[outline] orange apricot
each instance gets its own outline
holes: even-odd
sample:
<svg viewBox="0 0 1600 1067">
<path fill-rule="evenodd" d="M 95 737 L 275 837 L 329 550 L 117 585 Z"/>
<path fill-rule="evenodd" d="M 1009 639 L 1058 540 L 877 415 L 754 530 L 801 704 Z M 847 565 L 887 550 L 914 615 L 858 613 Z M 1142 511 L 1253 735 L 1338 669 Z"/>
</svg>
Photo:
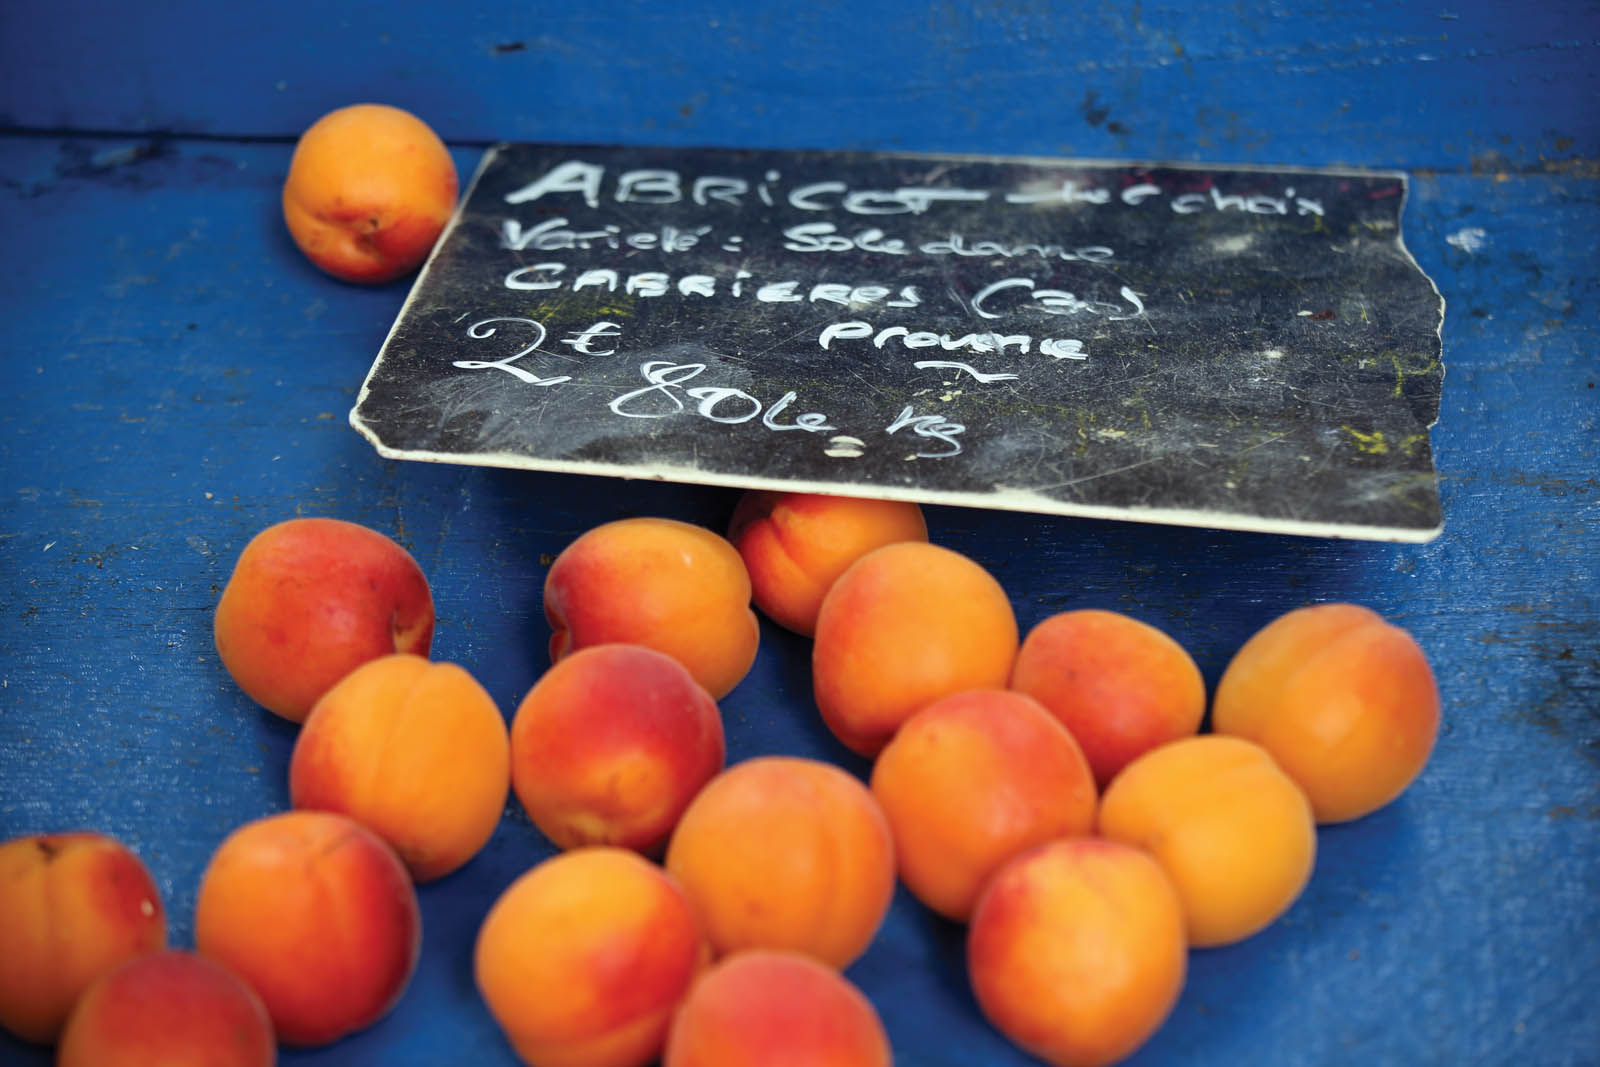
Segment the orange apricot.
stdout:
<svg viewBox="0 0 1600 1067">
<path fill-rule="evenodd" d="M 510 764 L 507 726 L 490 696 L 463 667 L 399 653 L 372 660 L 348 674 L 318 701 L 297 737 L 289 767 L 290 800 L 294 808 L 332 811 L 349 815 L 390 843 L 418 883 L 440 878 L 468 862 L 490 838 L 502 815 L 509 790 Z"/>
<path fill-rule="evenodd" d="M 979 900 L 968 931 L 967 958 L 969 978 L 983 1014 L 1004 1036 L 1050 1064 L 1078 1067 L 1113 1063 L 1134 1053 L 1170 1015 L 1186 978 L 1187 958 L 1182 912 L 1176 892 L 1158 864 L 1141 850 L 1093 837 L 1048 842 L 1014 858 L 996 873 Z"/>
<path fill-rule="evenodd" d="M 412 271 L 427 257 L 455 208 L 459 177 L 446 146 L 425 122 L 403 109 L 378 104 L 358 104 L 337 109 L 314 122 L 297 141 L 282 193 L 283 216 L 294 241 L 313 263 L 335 277 L 357 283 L 384 283 Z"/>
<path fill-rule="evenodd" d="M 679 880 L 700 915 L 713 949 L 721 955 L 749 947 L 801 951 L 842 970 L 869 945 L 889 908 L 895 884 L 894 848 L 887 820 L 866 785 L 837 766 L 801 757 L 768 756 L 737 763 L 709 782 L 685 811 L 668 845 L 665 866 Z"/>
<path fill-rule="evenodd" d="M 276 1061 L 277 1048 L 270 1019 L 259 998 L 245 982 L 215 961 L 189 952 L 163 951 L 136 957 L 104 975 L 86 990 L 70 1016 L 58 1046 L 57 1067 L 271 1067 Z"/>
<path fill-rule="evenodd" d="M 831 587 L 818 614 L 813 653 L 814 693 L 822 718 L 842 743 L 862 756 L 874 757 L 907 718 L 932 702 L 965 689 L 1006 687 L 1018 645 L 1018 629 L 1011 604 L 998 582 L 981 565 L 949 549 L 922 542 L 903 542 L 876 549 L 857 559 Z"/>
<path fill-rule="evenodd" d="M 1205 711 L 1206 695 L 1202 675 L 1191 656 L 1172 638 L 1153 626 L 1116 612 L 1089 609 L 1063 612 L 1045 619 L 1032 628 L 1021 643 L 1009 686 L 1038 700 L 1069 729 L 1082 748 L 1101 789 L 1133 758 L 1162 744 L 1197 733 Z"/>
<path fill-rule="evenodd" d="M 807 956 L 798 953 L 752 950 L 732 954 L 713 966 L 695 984 L 675 1016 L 661 1067 L 888 1067 L 893 1062 L 888 1039 L 876 1010 L 859 989 L 836 971 Z"/>
<path fill-rule="evenodd" d="M 638 645 L 611 644 L 588 647 L 568 655 L 549 669 L 526 695 L 516 712 L 510 732 L 515 793 L 537 827 L 560 848 L 607 844 L 649 852 L 664 844 L 681 814 L 701 787 L 723 768 L 725 756 L 722 722 L 716 703 L 680 663 L 666 654 Z"/>
<path fill-rule="evenodd" d="M 1440 708 L 1436 683 L 1423 650 L 1408 632 L 1359 605 L 1335 603 L 1301 608 L 1281 616 L 1250 638 L 1229 663 L 1218 685 L 1213 706 L 1213 729 L 1261 744 L 1306 793 L 1319 823 L 1335 823 L 1363 817 L 1393 801 L 1417 778 L 1430 756 L 1439 730 Z"/>
<path fill-rule="evenodd" d="M 1310 879 L 1316 852 L 1315 824 L 1305 795 L 1260 746 L 1237 738 L 1208 734 L 1175 741 L 1147 753 L 1128 765 L 1102 795 L 1098 831 L 1107 838 L 1150 850 L 1166 871 L 1182 900 L 1190 945 L 1212 947 L 1240 941 L 1267 926 L 1291 906 Z"/>
<path fill-rule="evenodd" d="M 98 977 L 130 958 L 166 947 L 166 916 L 159 890 L 139 857 L 116 839 L 93 831 L 23 836 L 0 844 L 0 1025 L 25 1040 L 46 1044 L 56 1039 L 76 1000 Z"/>
<path fill-rule="evenodd" d="M 331 812 L 291 811 L 256 820 L 233 831 L 216 850 L 202 876 L 195 907 L 196 948 L 248 981 L 266 1007 L 280 1041 L 308 1047 L 325 1044 L 377 1022 L 401 996 L 417 964 L 421 938 L 420 912 L 412 881 L 397 855 L 382 839 L 347 816 Z"/>
<path fill-rule="evenodd" d="M 591 847 L 564 852 L 544 861 L 517 879 L 495 902 L 480 928 L 474 955 L 475 980 L 484 1001 L 520 1059 L 536 1067 L 638 1067 L 655 1059 L 664 1045 L 672 1015 L 707 960 L 707 951 L 692 907 L 675 881 L 659 868 L 628 849 Z"/>
<path fill-rule="evenodd" d="M 823 598 L 836 579 L 859 557 L 880 546 L 903 541 L 927 541 L 927 527 L 920 507 L 914 503 L 795 492 L 749 491 L 741 498 L 730 521 L 728 539 L 738 549 L 750 574 L 756 606 L 779 625 L 806 636 L 812 636 Z"/>
<path fill-rule="evenodd" d="M 909 718 L 879 755 L 872 770 L 871 789 L 891 824 L 900 878 L 921 902 L 950 919 L 966 921 L 987 878 L 1008 859 L 1030 847 L 1055 838 L 1087 834 L 1093 830 L 1097 794 L 1090 768 L 1072 735 L 1032 697 L 1004 690 L 970 690 L 938 701 Z"/>
<path fill-rule="evenodd" d="M 725 539 L 702 527 L 669 519 L 644 517 L 618 520 L 593 528 L 568 545 L 553 561 L 544 586 L 544 611 L 553 631 L 549 646 L 552 663 L 579 649 L 606 643 L 641 644 L 665 653 L 680 661 L 715 700 L 720 700 L 746 675 L 754 661 L 759 641 L 759 626 L 751 607 L 751 582 L 739 553 Z"/>
<path fill-rule="evenodd" d="M 261 531 L 245 546 L 221 595 L 214 618 L 214 641 L 223 666 L 246 694 L 272 712 L 297 723 L 303 721 L 319 698 L 355 667 L 380 656 L 402 651 L 427 656 L 436 620 L 428 581 L 412 556 L 389 537 L 353 522 L 317 517 L 286 520 Z"/>
</svg>

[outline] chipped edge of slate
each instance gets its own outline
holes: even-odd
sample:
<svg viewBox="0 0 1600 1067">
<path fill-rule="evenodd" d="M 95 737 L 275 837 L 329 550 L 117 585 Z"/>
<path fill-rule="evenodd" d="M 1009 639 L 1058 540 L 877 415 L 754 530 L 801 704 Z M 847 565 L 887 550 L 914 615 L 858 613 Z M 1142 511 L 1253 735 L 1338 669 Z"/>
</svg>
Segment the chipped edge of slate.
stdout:
<svg viewBox="0 0 1600 1067">
<path fill-rule="evenodd" d="M 846 492 L 834 483 L 801 479 L 730 475 L 671 465 L 614 464 L 573 460 L 532 460 L 516 453 L 498 452 L 463 454 L 390 448 L 357 425 L 383 458 L 492 468 L 670 482 L 739 489 L 766 490 L 905 501 L 921 504 L 976 508 L 1233 531 L 1401 543 L 1425 543 L 1437 537 L 1442 527 L 1404 527 L 1324 522 L 1192 509 L 1073 504 L 1026 490 L 999 487 L 991 493 L 954 491 L 892 486 L 871 486 L 871 492 Z"/>
</svg>

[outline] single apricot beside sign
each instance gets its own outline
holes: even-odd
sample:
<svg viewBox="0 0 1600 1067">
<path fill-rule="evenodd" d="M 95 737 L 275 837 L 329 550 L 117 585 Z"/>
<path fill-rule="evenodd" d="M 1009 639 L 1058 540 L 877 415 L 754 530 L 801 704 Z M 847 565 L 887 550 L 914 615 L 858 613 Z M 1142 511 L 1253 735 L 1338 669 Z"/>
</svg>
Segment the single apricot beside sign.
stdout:
<svg viewBox="0 0 1600 1067">
<path fill-rule="evenodd" d="M 417 268 L 430 252 L 456 207 L 459 177 L 447 147 L 425 122 L 405 110 L 381 104 L 358 104 L 337 109 L 317 120 L 302 134 L 294 150 L 282 194 L 282 213 L 293 240 L 313 263 L 336 278 L 357 283 L 389 282 Z"/>
</svg>

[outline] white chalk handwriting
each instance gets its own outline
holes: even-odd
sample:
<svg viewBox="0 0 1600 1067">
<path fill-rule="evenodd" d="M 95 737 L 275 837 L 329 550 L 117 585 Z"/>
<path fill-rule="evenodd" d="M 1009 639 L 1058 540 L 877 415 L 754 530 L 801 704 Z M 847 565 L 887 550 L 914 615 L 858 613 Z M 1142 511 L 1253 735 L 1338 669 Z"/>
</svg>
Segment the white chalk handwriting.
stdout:
<svg viewBox="0 0 1600 1067">
<path fill-rule="evenodd" d="M 888 307 L 909 308 L 920 306 L 923 298 L 915 285 L 887 285 L 875 280 L 861 283 L 818 282 L 805 286 L 800 279 L 757 281 L 751 271 L 739 269 L 723 276 L 695 273 L 676 275 L 660 271 L 623 272 L 612 268 L 591 268 L 569 271 L 569 265 L 558 260 L 517 267 L 504 276 L 504 288 L 520 291 L 584 290 L 592 289 L 647 298 L 673 295 L 710 298 L 725 294 L 735 298 L 749 296 L 763 303 L 831 303 L 855 309 L 881 304 Z"/>
<path fill-rule="evenodd" d="M 1238 224 L 1202 226 L 1212 244 L 1248 229 L 1251 241 L 1279 215 L 1321 232 L 1334 184 L 1294 174 L 1208 174 L 1184 168 L 1027 165 L 1008 168 L 948 161 L 906 162 L 877 180 L 829 170 L 821 157 L 795 157 L 792 174 L 726 157 L 708 173 L 651 164 L 671 158 L 640 153 L 627 166 L 595 162 L 584 148 L 538 173 L 495 188 L 489 219 L 474 215 L 475 239 L 499 245 L 484 283 L 498 286 L 506 315 L 480 309 L 467 331 L 485 357 L 452 361 L 457 370 L 501 372 L 522 385 L 549 390 L 584 372 L 546 374 L 538 362 L 557 358 L 603 377 L 599 398 L 589 389 L 543 394 L 558 404 L 593 404 L 588 415 L 630 420 L 681 419 L 737 427 L 744 440 L 777 433 L 790 443 L 811 441 L 824 457 L 852 459 L 887 448 L 898 460 L 939 460 L 962 455 L 978 394 L 1027 394 L 1028 383 L 1080 373 L 1093 345 L 1103 360 L 1121 328 L 1154 334 L 1165 302 L 1183 299 L 1148 270 L 1161 245 L 1149 237 L 1156 212 L 1173 228 L 1197 226 L 1188 215 L 1239 216 Z M 818 375 L 857 373 L 865 380 L 886 361 L 896 362 L 914 385 L 862 422 L 859 394 L 847 401 L 815 384 Z M 748 349 L 715 331 L 742 313 L 765 331 Z M 682 322 L 704 332 L 704 348 L 657 348 Z M 786 383 L 782 345 L 807 369 Z M 730 353 L 726 365 L 701 355 L 721 345 Z"/>
<path fill-rule="evenodd" d="M 685 411 L 688 407 L 678 393 L 682 393 L 696 402 L 694 410 L 697 415 L 717 423 L 736 424 L 747 422 L 761 415 L 763 426 L 776 431 L 798 430 L 816 433 L 835 430 L 824 414 L 814 412 L 796 415 L 792 423 L 779 423 L 778 418 L 798 397 L 794 391 L 788 391 L 769 408 L 748 392 L 732 387 L 704 386 L 684 388 L 684 384 L 702 374 L 708 366 L 703 363 L 676 364 L 669 360 L 651 360 L 640 364 L 639 371 L 647 384 L 614 398 L 607 406 L 615 414 L 629 418 L 663 418 Z"/>
<path fill-rule="evenodd" d="M 808 213 L 840 211 L 858 216 L 935 214 L 942 208 L 994 201 L 1020 207 L 1060 205 L 1091 208 L 1109 205 L 1133 207 L 1164 202 L 1178 215 L 1207 211 L 1306 216 L 1326 214 L 1322 199 L 1298 195 L 1291 185 L 1276 193 L 1256 189 L 1226 194 L 1212 185 L 1201 191 L 1180 191 L 1144 179 L 1115 189 L 1077 175 L 1068 177 L 1036 176 L 1005 192 L 940 183 L 949 167 L 935 166 L 924 184 L 881 188 L 853 188 L 846 180 L 805 178 L 804 182 L 785 189 L 780 172 L 767 169 L 759 180 L 734 175 L 712 174 L 687 176 L 672 168 L 621 168 L 610 181 L 611 200 L 619 204 L 668 205 L 688 203 L 707 208 L 741 208 L 754 199 L 769 207 L 780 205 Z M 567 160 L 503 196 L 505 202 L 515 206 L 557 196 L 578 196 L 591 210 L 599 207 L 607 184 L 609 167 L 582 160 Z"/>
<path fill-rule="evenodd" d="M 534 334 L 534 341 L 511 355 L 497 361 L 459 360 L 453 362 L 452 366 L 460 369 L 473 370 L 498 369 L 528 384 L 538 386 L 551 386 L 570 381 L 570 376 L 558 376 L 546 378 L 512 364 L 538 349 L 546 337 L 546 330 L 542 323 L 535 320 L 521 317 L 490 317 L 474 323 L 467 329 L 467 335 L 475 339 L 488 339 L 497 333 L 494 323 L 514 323 L 531 327 Z"/>
<path fill-rule="evenodd" d="M 990 283 L 972 297 L 971 304 L 973 311 L 982 318 L 1001 319 L 1003 312 L 994 308 L 1003 305 L 1006 311 L 1023 308 L 1055 315 L 1074 316 L 1084 314 L 1103 317 L 1110 321 L 1123 321 L 1146 316 L 1146 305 L 1136 292 L 1127 286 L 1122 286 L 1118 293 L 1131 309 L 1106 301 L 1082 298 L 1071 292 L 1054 289 L 1038 289 L 1032 278 L 1010 277 Z"/>
<path fill-rule="evenodd" d="M 944 351 L 967 351 L 983 354 L 1004 354 L 1010 349 L 1024 355 L 1033 349 L 1035 338 L 1030 334 L 1004 334 L 993 332 L 972 332 L 961 334 L 923 330 L 915 331 L 903 326 L 890 326 L 878 329 L 866 321 L 853 320 L 829 324 L 818 334 L 818 345 L 825 350 L 830 349 L 834 341 L 871 339 L 874 348 L 883 349 L 891 340 L 908 349 L 938 348 Z M 1054 358 L 1080 360 L 1088 358 L 1080 339 L 1048 338 L 1039 339 L 1039 351 Z"/>
</svg>

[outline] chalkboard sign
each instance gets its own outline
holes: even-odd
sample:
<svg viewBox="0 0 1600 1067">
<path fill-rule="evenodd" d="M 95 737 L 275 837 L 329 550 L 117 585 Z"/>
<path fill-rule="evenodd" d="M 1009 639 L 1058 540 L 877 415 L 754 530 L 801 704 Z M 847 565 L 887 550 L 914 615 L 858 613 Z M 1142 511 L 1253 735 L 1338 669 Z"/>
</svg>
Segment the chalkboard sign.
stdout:
<svg viewBox="0 0 1600 1067">
<path fill-rule="evenodd" d="M 1440 513 L 1428 431 L 1440 410 L 1442 298 L 1401 241 L 1403 173 L 1113 164 L 1047 159 L 504 144 L 488 150 L 459 211 L 421 273 L 364 384 L 350 420 L 387 457 L 821 492 L 1192 525 L 1374 539 L 1425 541 L 1439 532 Z"/>
</svg>

